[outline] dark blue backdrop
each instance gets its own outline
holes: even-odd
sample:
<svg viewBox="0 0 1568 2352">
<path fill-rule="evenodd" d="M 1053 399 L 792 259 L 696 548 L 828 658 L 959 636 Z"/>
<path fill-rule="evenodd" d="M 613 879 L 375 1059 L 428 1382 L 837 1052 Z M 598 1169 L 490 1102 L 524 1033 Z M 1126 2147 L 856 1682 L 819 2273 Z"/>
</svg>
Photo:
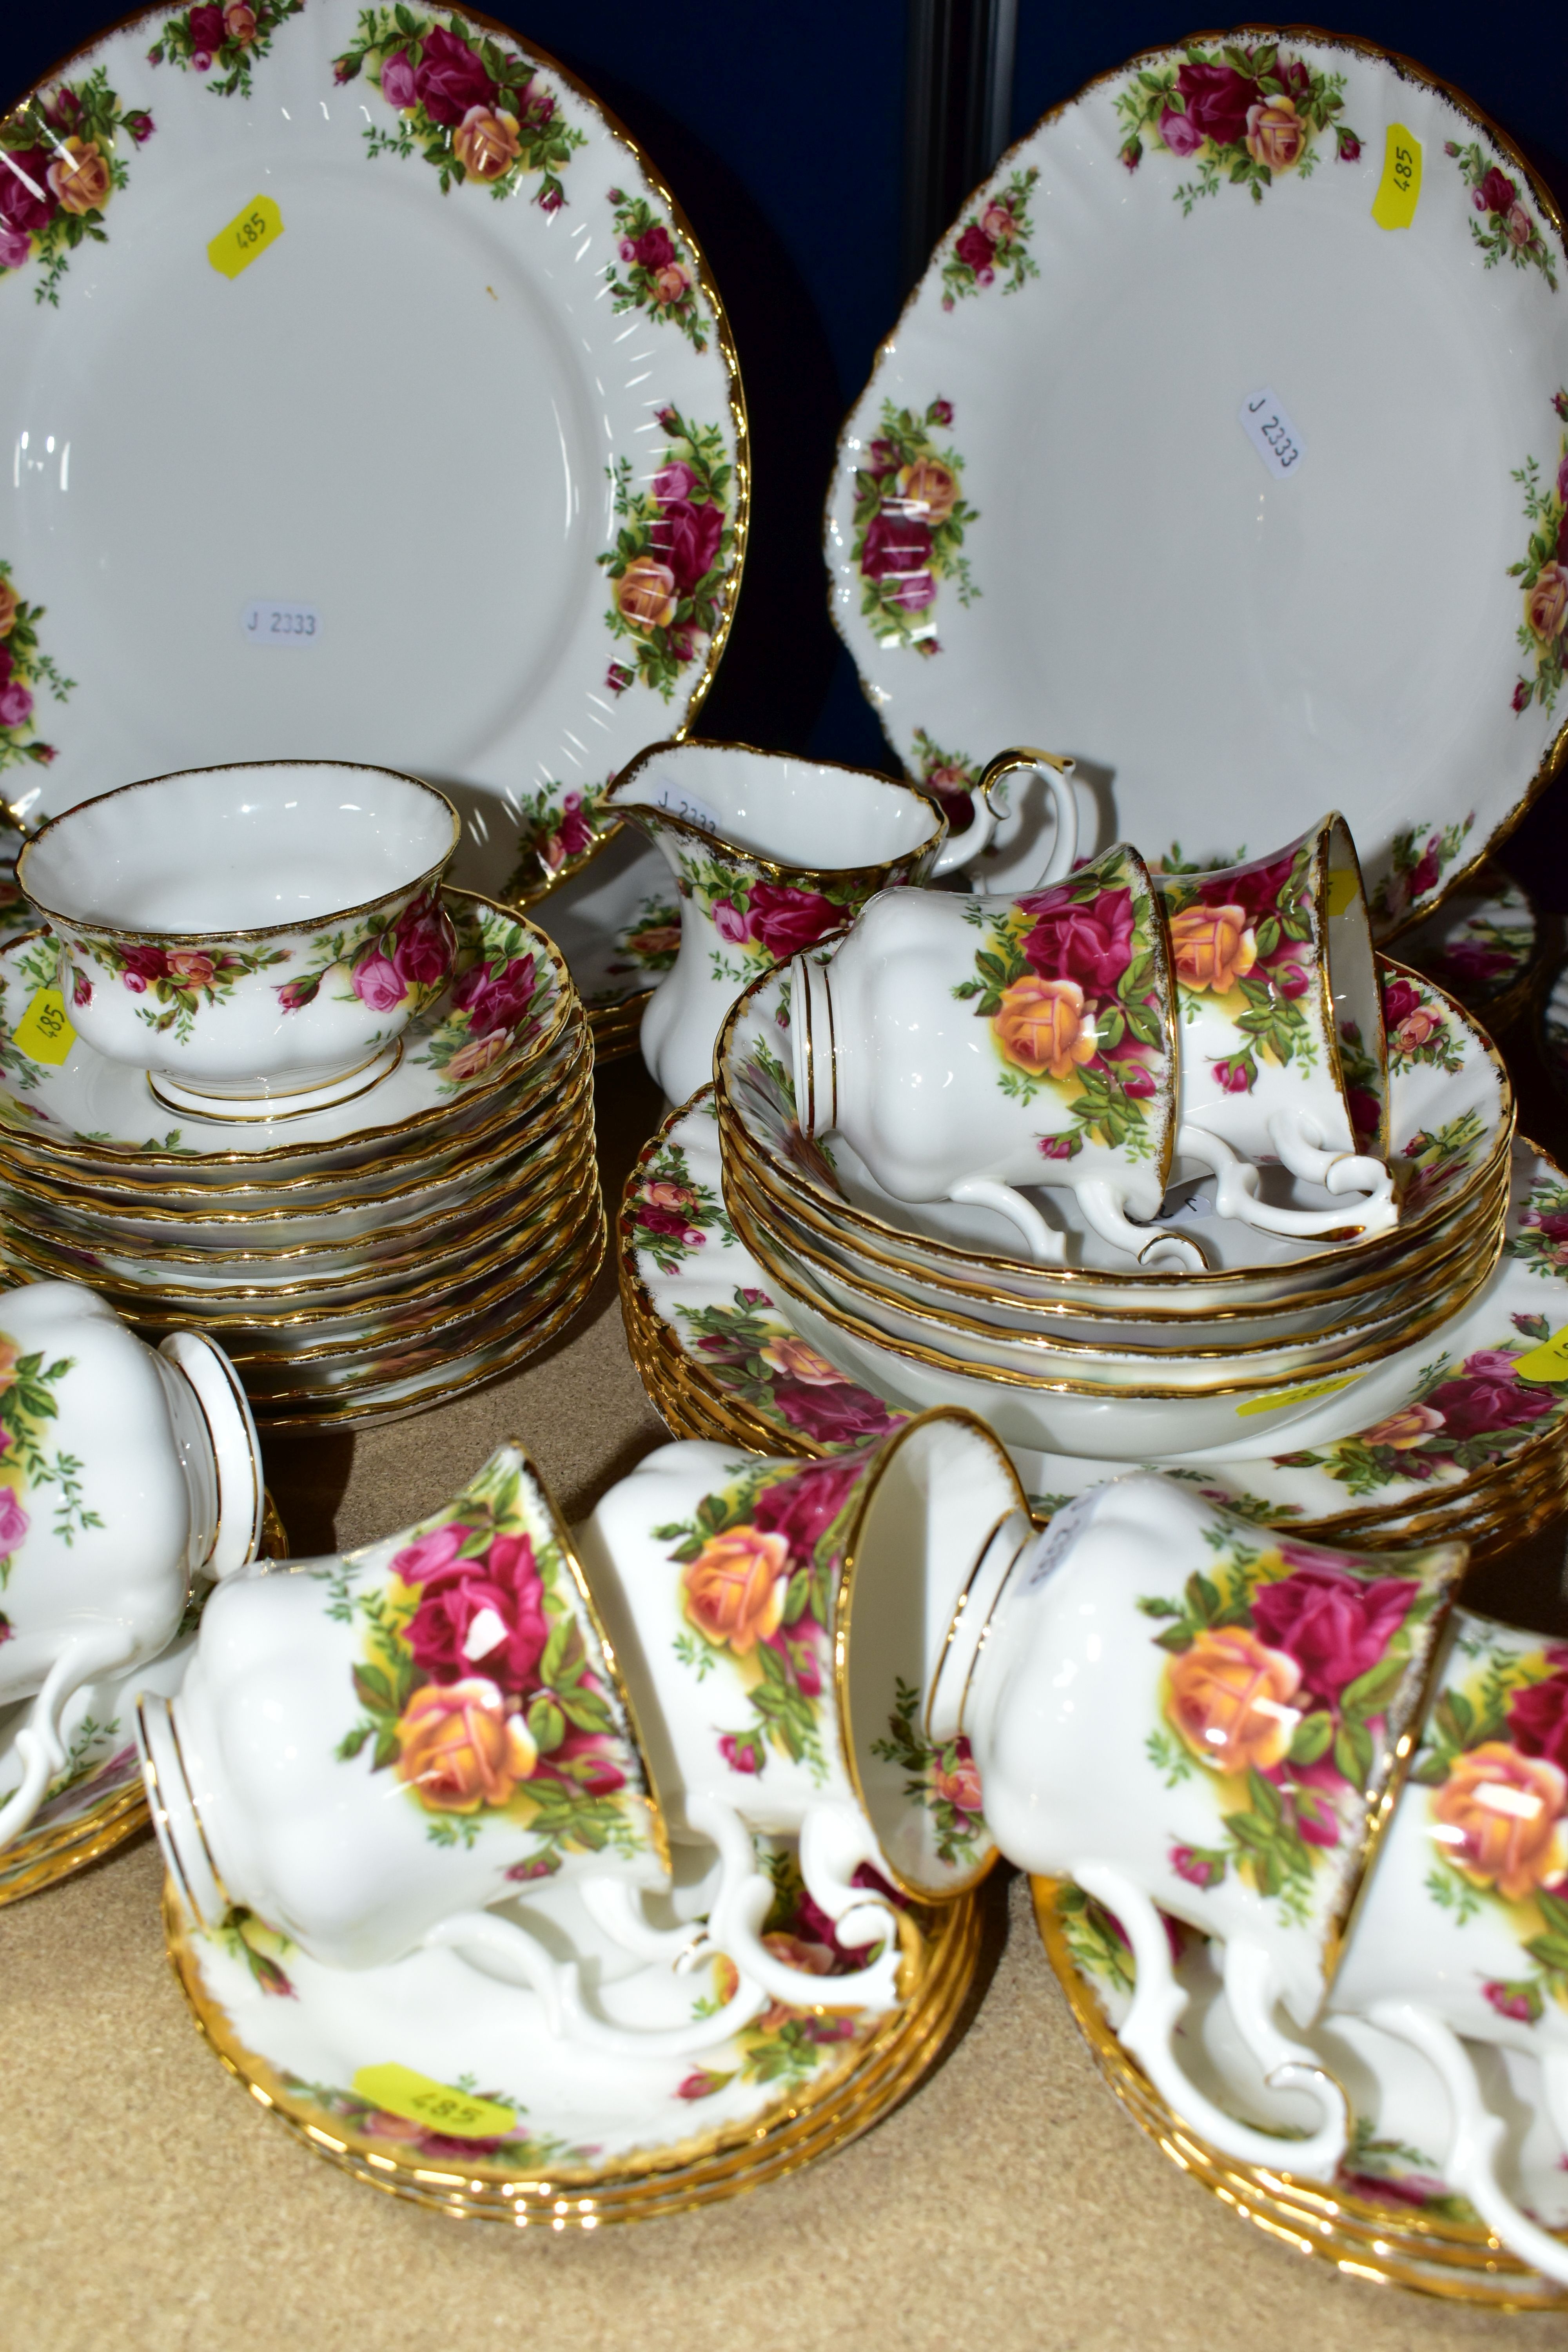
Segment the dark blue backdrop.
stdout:
<svg viewBox="0 0 1568 2352">
<path fill-rule="evenodd" d="M 897 314 L 905 61 L 905 0 L 692 0 L 674 14 L 625 0 L 492 0 L 489 7 L 578 72 L 625 119 L 680 197 L 710 258 L 734 323 L 752 414 L 755 458 L 754 531 L 739 621 L 702 724 L 711 732 L 894 765 L 827 624 L 817 529 L 837 428 Z M 1458 86 L 1515 136 L 1562 196 L 1568 195 L 1568 39 L 1561 0 L 1517 0 L 1505 15 L 1411 0 L 1368 1 L 1352 20 L 1331 16 L 1331 25 L 1409 54 Z M 1020 0 L 1014 132 L 1137 49 L 1178 38 L 1194 29 L 1188 12 L 1159 3 L 1071 8 Z M 9 0 L 0 13 L 0 104 L 8 101 L 108 18 L 100 0 Z M 1556 906 L 1568 908 L 1568 796 L 1560 791 L 1527 822 L 1515 862 Z"/>
</svg>

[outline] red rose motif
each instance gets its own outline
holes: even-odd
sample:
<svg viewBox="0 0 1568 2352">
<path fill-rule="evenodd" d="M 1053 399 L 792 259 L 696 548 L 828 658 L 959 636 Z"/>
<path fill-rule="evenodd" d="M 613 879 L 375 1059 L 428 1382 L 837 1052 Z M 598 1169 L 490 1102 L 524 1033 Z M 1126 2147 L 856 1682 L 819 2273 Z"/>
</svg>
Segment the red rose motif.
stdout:
<svg viewBox="0 0 1568 2352">
<path fill-rule="evenodd" d="M 452 992 L 453 1005 L 468 1013 L 468 1026 L 472 1035 L 482 1036 L 515 1027 L 526 1012 L 534 992 L 535 968 L 532 957 L 513 958 L 499 974 L 493 975 L 483 962 L 476 964 L 458 981 Z"/>
<path fill-rule="evenodd" d="M 752 1511 L 752 1523 L 762 1531 L 784 1534 L 795 1559 L 802 1564 L 809 1561 L 820 1538 L 838 1515 L 864 1473 L 865 1464 L 859 1457 L 811 1465 L 761 1492 Z"/>
<path fill-rule="evenodd" d="M 930 580 L 929 564 L 931 549 L 931 528 L 917 518 L 893 513 L 883 508 L 873 517 L 868 526 L 859 564 L 863 576 L 872 580 L 901 580 L 911 583 Z"/>
<path fill-rule="evenodd" d="M 152 945 L 129 947 L 121 951 L 121 976 L 125 985 L 135 992 L 143 992 L 147 985 L 168 976 L 168 958 L 163 950 Z"/>
<path fill-rule="evenodd" d="M 490 107 L 497 93 L 481 60 L 467 44 L 441 27 L 434 26 L 423 36 L 421 59 L 415 74 L 415 89 L 431 120 L 447 126 L 457 126 L 471 106 Z"/>
<path fill-rule="evenodd" d="M 1444 962 L 1451 972 L 1474 983 L 1484 983 L 1506 975 L 1513 969 L 1514 960 L 1508 950 L 1489 946 L 1483 941 L 1460 940 L 1449 945 L 1444 951 Z"/>
<path fill-rule="evenodd" d="M 1352 131 L 1340 127 L 1336 132 L 1338 154 L 1338 160 L 1352 163 L 1360 159 L 1362 152 L 1362 142 Z"/>
<path fill-rule="evenodd" d="M 994 242 L 977 223 L 971 223 L 958 238 L 956 247 L 957 257 L 972 269 L 978 278 L 992 271 L 995 248 Z"/>
<path fill-rule="evenodd" d="M 507 1694 L 526 1689 L 550 1635 L 543 1594 L 530 1537 L 497 1535 L 483 1555 L 437 1565 L 422 1582 L 420 1602 L 405 1633 L 419 1668 L 435 1681 L 451 1683 L 481 1673 Z"/>
<path fill-rule="evenodd" d="M 431 893 L 414 901 L 399 917 L 392 935 L 395 943 L 391 959 L 400 978 L 412 985 L 428 986 L 443 979 L 449 971 L 456 952 L 456 935 L 438 897 Z"/>
<path fill-rule="evenodd" d="M 634 1213 L 637 1223 L 646 1232 L 656 1234 L 662 1234 L 679 1240 L 688 1246 L 705 1245 L 705 1235 L 679 1212 L 647 1201 L 636 1202 Z"/>
<path fill-rule="evenodd" d="M 687 499 L 677 499 L 664 508 L 650 534 L 657 554 L 671 572 L 679 595 L 689 595 L 717 560 L 723 529 L 723 513 L 715 503 L 699 505 Z"/>
<path fill-rule="evenodd" d="M 880 1399 L 849 1382 L 826 1387 L 788 1380 L 777 1381 L 773 1391 L 775 1405 L 791 1425 L 818 1442 L 845 1445 L 869 1435 L 880 1435 L 897 1426 L 901 1416 L 891 1415 Z"/>
<path fill-rule="evenodd" d="M 1568 1770 L 1568 1672 L 1560 1671 L 1517 1693 L 1509 1701 L 1507 1714 L 1510 1732 L 1513 1744 L 1527 1756 L 1542 1757 Z"/>
<path fill-rule="evenodd" d="M 1552 1243 L 1568 1242 L 1568 1212 L 1560 1211 L 1544 1213 L 1527 1211 L 1521 1221 L 1525 1224 L 1532 1227 Z"/>
<path fill-rule="evenodd" d="M 584 813 L 582 793 L 574 791 L 564 795 L 557 838 L 560 843 L 563 857 L 577 856 L 590 845 L 594 837 L 591 821 Z"/>
<path fill-rule="evenodd" d="M 1397 978 L 1386 983 L 1384 992 L 1384 1007 L 1385 1026 L 1391 1030 L 1398 1026 L 1412 1014 L 1423 1009 L 1424 1000 L 1414 984 L 1406 979 Z"/>
<path fill-rule="evenodd" d="M 226 37 L 223 10 L 215 5 L 192 7 L 187 15 L 187 25 L 194 49 L 210 55 L 222 46 Z"/>
<path fill-rule="evenodd" d="M 1515 201 L 1518 193 L 1516 184 L 1494 165 L 1487 173 L 1479 185 L 1473 193 L 1473 204 L 1479 211 L 1491 213 L 1507 213 Z"/>
<path fill-rule="evenodd" d="M 1300 59 L 1288 62 L 1277 58 L 1273 70 L 1273 77 L 1279 81 L 1284 94 L 1298 105 L 1310 94 L 1310 78 L 1307 66 Z"/>
<path fill-rule="evenodd" d="M 1092 902 L 1074 904 L 1065 885 L 1018 900 L 1020 909 L 1036 917 L 1034 927 L 1023 943 L 1026 959 L 1041 978 L 1073 980 L 1089 995 L 1111 995 L 1131 960 L 1134 923 L 1131 890 L 1101 891 Z"/>
<path fill-rule="evenodd" d="M 1526 1387 L 1519 1382 L 1510 1359 L 1495 1350 L 1484 1350 L 1467 1359 L 1458 1376 L 1443 1382 L 1425 1402 L 1442 1415 L 1447 1433 L 1460 1442 L 1521 1426 L 1551 1414 L 1554 1401 L 1545 1389 Z"/>
<path fill-rule="evenodd" d="M 0 218 L 14 231 L 26 233 L 44 228 L 58 208 L 47 177 L 51 158 L 39 148 L 16 151 L 0 150 Z"/>
<path fill-rule="evenodd" d="M 844 923 L 845 912 L 819 893 L 796 887 L 758 881 L 750 889 L 750 933 L 776 961 L 785 961 Z"/>
<path fill-rule="evenodd" d="M 1362 1580 L 1338 1569 L 1306 1564 L 1280 1580 L 1258 1587 L 1252 1599 L 1253 1629 L 1269 1647 L 1286 1653 L 1300 1666 L 1305 1685 L 1323 1698 L 1337 1700 L 1346 1685 L 1377 1664 L 1404 1620 L 1420 1588 L 1414 1580 L 1391 1578 Z"/>
<path fill-rule="evenodd" d="M 1263 98 L 1258 82 L 1228 66 L 1190 62 L 1184 64 L 1177 76 L 1177 89 L 1185 105 L 1188 116 L 1203 135 L 1222 147 L 1236 142 L 1244 136 L 1248 109 Z"/>
<path fill-rule="evenodd" d="M 1295 860 L 1289 854 L 1274 860 L 1228 870 L 1199 885 L 1198 900 L 1207 906 L 1233 905 L 1240 908 L 1255 923 L 1277 911 L 1279 897 L 1289 879 Z M 1300 947 L 1291 942 L 1291 952 L 1300 954 Z"/>
<path fill-rule="evenodd" d="M 125 126 L 137 145 L 142 144 L 154 132 L 155 125 L 152 116 L 143 110 L 127 113 L 124 119 Z"/>
<path fill-rule="evenodd" d="M 961 1737 L 956 1743 L 954 1759 L 951 1769 L 938 1762 L 932 1769 L 932 1792 L 959 1811 L 969 1816 L 980 1816 L 983 1807 L 983 1790 L 979 1771 L 971 1755 L 967 1739 Z"/>
<path fill-rule="evenodd" d="M 637 263 L 651 271 L 667 266 L 677 259 L 677 250 L 667 228 L 658 224 L 631 243 Z"/>
<path fill-rule="evenodd" d="M 1428 844 L 1425 852 L 1409 875 L 1409 890 L 1412 899 L 1421 897 L 1435 887 L 1439 877 L 1437 843 L 1435 836 Z"/>
</svg>

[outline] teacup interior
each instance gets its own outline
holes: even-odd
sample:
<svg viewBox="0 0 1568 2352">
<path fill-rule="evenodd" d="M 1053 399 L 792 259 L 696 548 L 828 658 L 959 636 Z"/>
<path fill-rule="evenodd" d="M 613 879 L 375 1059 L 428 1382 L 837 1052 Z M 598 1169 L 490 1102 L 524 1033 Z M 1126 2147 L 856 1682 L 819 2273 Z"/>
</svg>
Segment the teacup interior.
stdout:
<svg viewBox="0 0 1568 2352">
<path fill-rule="evenodd" d="M 455 846 L 458 823 L 448 803 L 427 784 L 387 771 L 343 763 L 300 761 L 196 770 L 142 782 L 84 803 L 56 821 L 24 853 L 26 892 L 40 908 L 63 919 L 116 930 L 193 936 L 238 933 L 295 924 L 312 924 L 394 893 L 443 863 Z"/>
<path fill-rule="evenodd" d="M 619 798 L 683 815 L 734 847 L 806 872 L 828 872 L 876 866 L 912 851 L 931 840 L 940 821 L 929 803 L 908 786 L 870 773 L 745 750 L 694 744 L 656 757 L 628 780 Z"/>
</svg>

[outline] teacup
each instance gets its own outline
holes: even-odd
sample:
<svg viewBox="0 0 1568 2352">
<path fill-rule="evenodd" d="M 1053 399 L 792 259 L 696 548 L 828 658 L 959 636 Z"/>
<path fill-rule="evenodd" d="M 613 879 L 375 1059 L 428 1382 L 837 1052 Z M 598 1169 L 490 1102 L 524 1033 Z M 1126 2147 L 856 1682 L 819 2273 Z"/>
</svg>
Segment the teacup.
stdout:
<svg viewBox="0 0 1568 2352">
<path fill-rule="evenodd" d="M 156 1351 L 138 1339 L 108 1305 L 77 1284 L 42 1281 L 8 1291 L 0 1307 L 0 1706 L 36 1699 L 15 1739 L 22 1779 L 0 1811 L 0 1848 L 26 1831 L 66 1759 L 60 1722 L 72 1696 L 84 1685 L 149 1664 L 176 1635 L 196 1576 L 229 1577 L 254 1557 L 260 1540 L 263 1491 L 255 1431 L 242 1391 L 220 1349 L 194 1333 L 174 1334 Z"/>
<path fill-rule="evenodd" d="M 775 1998 L 817 2000 L 813 1979 L 781 1962 L 757 1933 L 773 1892 L 733 1812 L 689 1807 L 693 1826 L 719 1846 L 721 1867 L 707 1938 L 733 1959 L 741 1983 L 726 2007 L 671 2036 L 614 2027 L 584 2007 L 574 1975 L 521 1927 L 486 1907 L 539 1882 L 578 1883 L 629 1949 L 682 1958 L 696 1950 L 694 1931 L 659 1932 L 639 1920 L 638 1892 L 668 1890 L 668 1850 L 660 1805 L 636 1717 L 564 1528 L 527 1454 L 503 1446 L 457 1497 L 420 1525 L 345 1556 L 266 1567 L 227 1582 L 210 1601 L 179 1696 L 143 1701 L 137 1726 L 153 1815 L 169 1867 L 193 1916 L 212 1926 L 241 1905 L 330 1967 L 374 1968 L 423 1946 L 447 1945 L 541 1992 L 554 2031 L 604 2048 L 679 2054 L 713 2046 Z M 854 1979 L 835 1979 L 835 2000 L 858 2004 Z M 877 1988 L 891 1998 L 891 1965 Z"/>
<path fill-rule="evenodd" d="M 1037 1262 L 1062 1263 L 1066 1240 L 1016 1188 L 1026 1183 L 1069 1186 L 1092 1229 L 1142 1263 L 1199 1268 L 1202 1257 L 1188 1240 L 1131 1223 L 1158 1214 L 1173 1160 L 1177 1070 L 1173 988 L 1163 926 L 1148 869 L 1134 849 L 1120 844 L 1054 887 L 1012 898 L 909 892 L 875 897 L 828 961 L 800 953 L 791 961 L 791 1034 L 797 1118 L 806 1139 L 841 1130 L 885 1192 L 906 1202 L 949 1200 L 991 1207 L 1013 1223 Z"/>
<path fill-rule="evenodd" d="M 932 1748 L 914 1705 L 931 1677 L 955 1608 L 982 1559 L 1013 1556 L 1037 1533 L 1014 1469 L 989 1429 L 963 1412 L 938 1410 L 825 1463 L 740 1456 L 721 1444 L 697 1441 L 661 1447 L 608 1495 L 578 1537 L 624 1671 L 642 1699 L 639 1711 L 678 1830 L 695 1799 L 730 1805 L 756 1833 L 798 1836 L 806 1888 L 850 1944 L 891 1935 L 892 1921 L 856 1876 L 867 1868 L 926 1901 L 952 1897 L 994 1860 L 962 1740 Z"/>
<path fill-rule="evenodd" d="M 1451 1645 L 1407 1780 L 1380 1843 L 1377 1864 L 1352 1920 L 1329 2000 L 1331 2010 L 1359 2014 L 1417 2049 L 1439 2072 L 1450 2102 L 1453 2137 L 1443 2172 L 1513 2252 L 1547 2275 L 1568 2284 L 1568 2247 L 1520 2211 L 1499 2179 L 1495 2158 L 1504 2126 L 1488 2108 L 1466 2041 L 1526 2052 L 1541 2063 L 1548 2112 L 1568 2149 L 1568 1648 L 1482 1618 L 1456 1612 Z"/>
<path fill-rule="evenodd" d="M 1309 2047 L 1280 2031 L 1277 2003 L 1306 2028 L 1321 2010 L 1349 1913 L 1398 1788 L 1463 1546 L 1362 1557 L 1259 1529 L 1155 1474 L 1127 1476 L 1068 1505 L 1012 1568 L 970 1595 L 929 1701 L 931 1736 L 969 1738 L 991 1832 L 1007 1858 L 1037 1875 L 1069 1876 L 1117 1916 L 1137 1958 L 1137 1996 L 1119 2034 L 1171 2105 L 1215 2147 L 1246 2163 L 1284 2163 L 1280 2144 L 1215 2106 L 1188 2077 L 1174 2036 L 1185 1999 L 1174 1980 L 1161 1910 L 1225 1941 L 1225 1989 L 1238 2031 L 1268 2079 L 1316 2093 L 1324 2114 L 1319 2128 L 1289 2149 L 1291 2170 L 1330 2174 L 1346 2145 L 1346 2103 Z"/>
<path fill-rule="evenodd" d="M 1255 1163 L 1278 1158 L 1293 1175 L 1338 1193 L 1368 1193 L 1354 1208 L 1364 1231 L 1383 1231 L 1398 1218 L 1387 1167 L 1388 1078 L 1382 1007 L 1363 882 L 1352 836 L 1342 817 L 1332 814 L 1276 855 L 1222 870 L 1154 875 L 1168 924 L 1180 1024 L 1181 1080 L 1177 1162 L 1194 1162 L 1219 1176 L 1224 1214 L 1285 1234 L 1321 1232 L 1335 1215 L 1270 1209 L 1258 1199 Z"/>
<path fill-rule="evenodd" d="M 400 1033 L 447 982 L 457 945 L 438 889 L 459 835 L 452 803 L 426 783 L 381 769 L 329 761 L 280 761 L 186 772 L 125 786 L 54 817 L 25 846 L 17 870 L 26 892 L 60 943 L 59 989 L 69 1023 L 99 1054 L 148 1071 L 154 1096 L 173 1108 L 243 1118 L 300 1113 L 363 1093 L 397 1063 Z"/>
<path fill-rule="evenodd" d="M 1010 751 L 986 772 L 978 811 L 963 835 L 948 834 L 946 821 L 925 793 L 877 773 L 742 747 L 690 740 L 656 743 L 623 770 L 605 801 L 605 810 L 647 832 L 670 866 L 681 904 L 681 945 L 674 967 L 658 983 L 643 1014 L 641 1041 L 645 1062 L 668 1097 L 679 1102 L 710 1079 L 714 1043 L 727 1009 L 746 982 L 842 927 L 879 891 L 933 880 L 959 867 L 988 841 L 995 821 L 985 789 L 1026 759 Z M 1066 780 L 1071 763 L 1052 761 L 1040 766 L 1059 814 L 1051 874 L 1067 871 L 1076 842 L 1076 805 Z"/>
</svg>

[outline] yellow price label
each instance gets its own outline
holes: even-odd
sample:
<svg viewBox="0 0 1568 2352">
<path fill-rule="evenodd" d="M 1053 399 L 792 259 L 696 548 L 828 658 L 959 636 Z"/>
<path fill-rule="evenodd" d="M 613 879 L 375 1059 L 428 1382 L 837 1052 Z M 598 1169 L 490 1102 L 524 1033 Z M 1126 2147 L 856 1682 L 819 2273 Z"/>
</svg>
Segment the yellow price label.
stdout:
<svg viewBox="0 0 1568 2352">
<path fill-rule="evenodd" d="M 1551 1338 L 1516 1360 L 1514 1370 L 1518 1377 L 1527 1381 L 1557 1382 L 1568 1380 L 1568 1325 L 1564 1327 Z"/>
<path fill-rule="evenodd" d="M 1343 915 L 1353 902 L 1358 893 L 1358 877 L 1349 869 L 1330 869 L 1327 879 L 1326 897 L 1326 913 L 1331 920 Z"/>
<path fill-rule="evenodd" d="M 28 1057 L 42 1064 L 59 1065 L 67 1061 L 77 1037 L 58 989 L 47 987 L 37 991 L 15 1033 L 15 1044 Z"/>
<path fill-rule="evenodd" d="M 235 278 L 283 234 L 284 226 L 277 203 L 269 196 L 260 194 L 243 208 L 208 244 L 207 256 L 213 268 L 230 279 Z"/>
<path fill-rule="evenodd" d="M 1403 124 L 1394 123 L 1386 128 L 1384 164 L 1371 213 L 1375 224 L 1384 230 L 1408 228 L 1413 223 L 1420 195 L 1422 177 L 1422 149 L 1420 142 Z"/>
<path fill-rule="evenodd" d="M 1362 1375 L 1353 1373 L 1247 1401 L 1236 1408 L 1238 1417 L 1246 1417 L 1274 1411 L 1288 1405 L 1306 1402 L 1333 1393 L 1352 1384 Z"/>
<path fill-rule="evenodd" d="M 360 2069 L 353 2078 L 353 2092 L 384 2112 L 455 2138 L 489 2138 L 501 2136 L 512 2130 L 518 2118 L 511 2108 L 440 2083 L 395 2062 Z"/>
</svg>

